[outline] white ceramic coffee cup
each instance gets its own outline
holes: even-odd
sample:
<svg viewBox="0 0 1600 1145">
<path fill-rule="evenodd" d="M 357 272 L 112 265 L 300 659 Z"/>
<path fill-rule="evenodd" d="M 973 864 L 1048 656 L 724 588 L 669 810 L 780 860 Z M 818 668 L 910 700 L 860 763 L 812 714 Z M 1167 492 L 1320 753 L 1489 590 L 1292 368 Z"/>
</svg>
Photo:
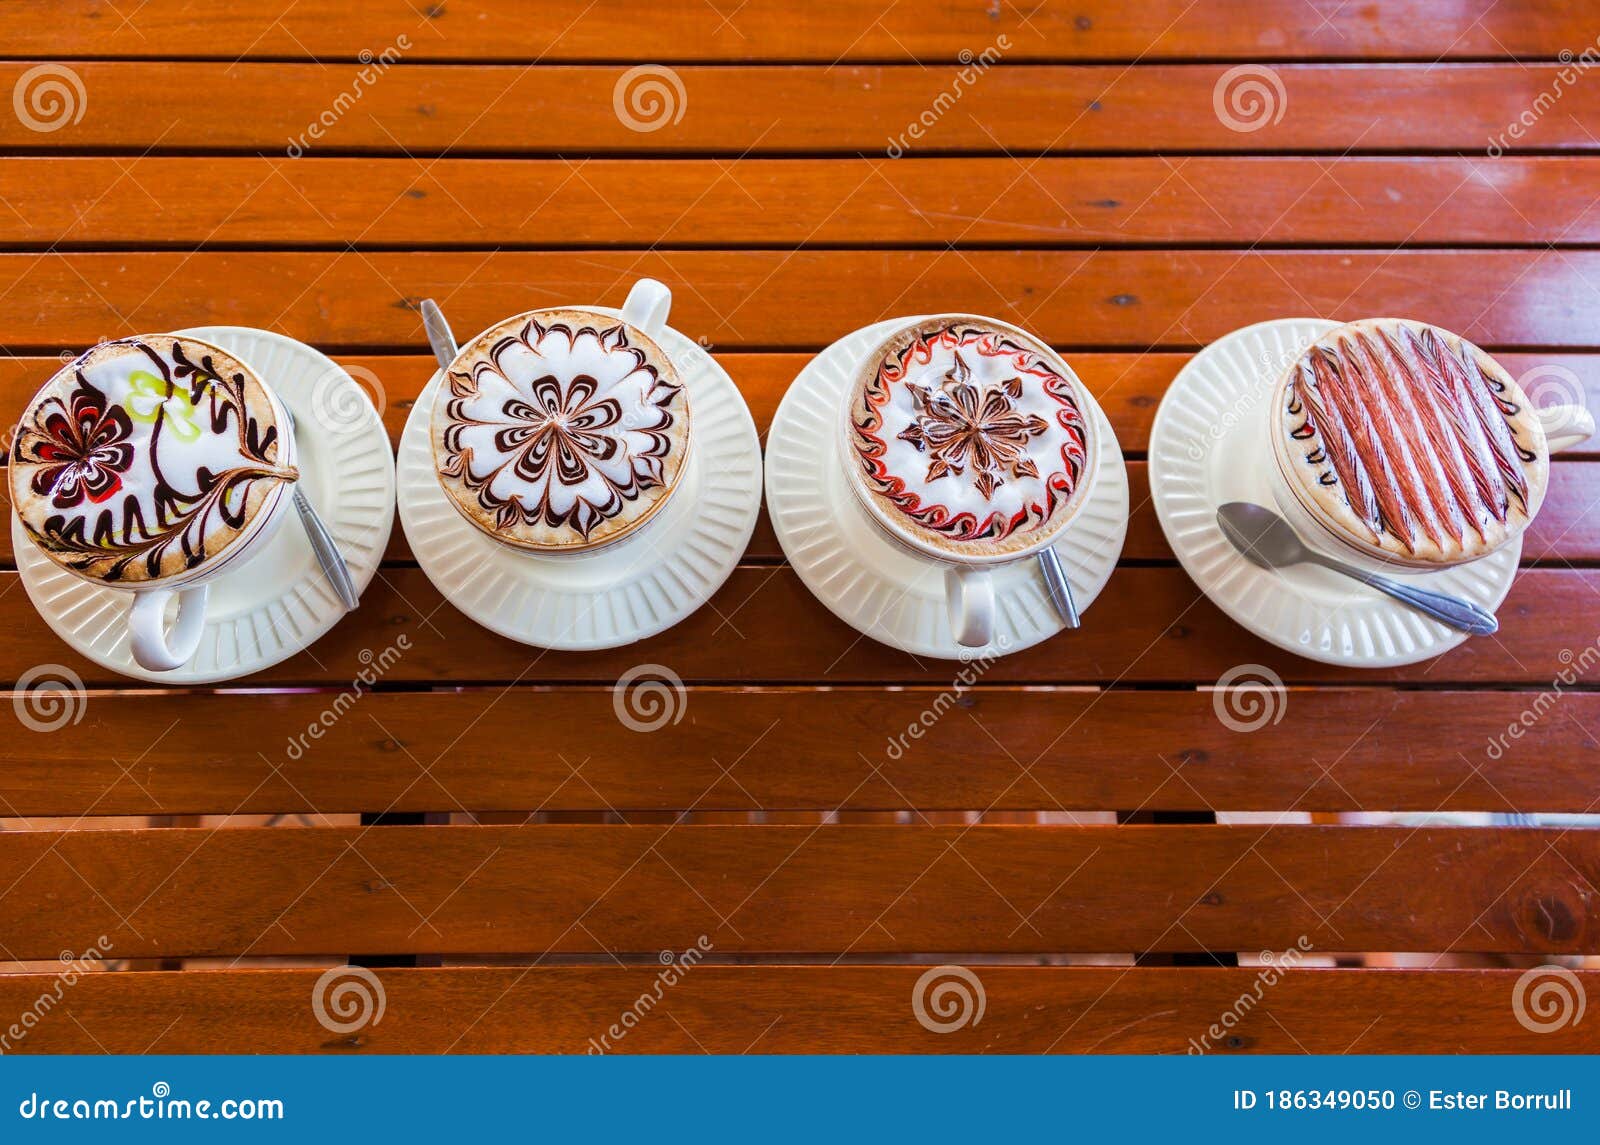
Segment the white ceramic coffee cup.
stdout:
<svg viewBox="0 0 1600 1145">
<path fill-rule="evenodd" d="M 518 544 L 464 510 L 439 475 L 447 500 L 475 528 L 503 547 L 525 556 L 561 558 L 586 555 L 632 541 L 645 534 L 660 519 L 667 504 L 683 483 L 692 450 L 692 428 L 685 440 L 686 448 L 674 478 L 654 503 L 646 519 L 618 535 L 592 544 L 578 545 L 565 549 Z M 649 337 L 672 362 L 671 356 L 659 340 L 666 328 L 672 301 L 671 291 L 664 283 L 644 277 L 633 285 L 620 311 L 613 313 L 594 306 L 566 305 L 550 309 L 591 314 L 614 321 L 619 315 L 622 322 Z M 445 371 L 434 400 L 436 411 L 447 398 L 445 381 L 454 369 L 471 355 L 483 336 L 507 324 L 503 319 L 460 346 L 457 357 Z M 437 467 L 440 461 L 440 449 L 436 433 L 429 431 Z"/>
<path fill-rule="evenodd" d="M 1354 567 L 1383 575 L 1418 575 L 1471 563 L 1482 555 L 1454 561 L 1414 561 L 1357 544 L 1307 505 L 1290 473 L 1291 456 L 1285 444 L 1281 421 L 1287 386 L 1298 370 L 1302 355 L 1277 380 L 1259 426 L 1261 444 L 1257 460 L 1276 507 L 1304 543 Z M 1524 393 L 1543 432 L 1543 447 L 1547 456 L 1577 447 L 1595 435 L 1595 418 L 1582 404 L 1567 402 L 1542 406 L 1533 405 L 1532 396 Z M 1527 516 L 1529 525 L 1542 506 L 1544 488 Z"/>
<path fill-rule="evenodd" d="M 918 556 L 934 560 L 943 566 L 947 615 L 956 643 L 969 648 L 985 647 L 994 641 L 996 606 L 993 575 L 1000 568 L 1032 559 L 1063 536 L 1092 494 L 1100 473 L 1097 407 L 1081 380 L 1061 356 L 1038 338 L 1007 322 L 976 315 L 952 313 L 909 319 L 893 331 L 863 360 L 843 395 L 838 416 L 837 461 L 843 468 L 847 484 L 869 520 L 893 543 Z M 1070 383 L 1083 423 L 1085 461 L 1077 483 L 1068 500 L 1068 510 L 1054 526 L 1027 544 L 999 554 L 963 553 L 927 542 L 899 524 L 867 486 L 852 443 L 851 410 L 861 372 L 874 368 L 890 345 L 910 329 L 935 321 L 964 321 L 1012 332 L 1041 354 L 1053 370 Z"/>
<path fill-rule="evenodd" d="M 147 580 L 114 581 L 73 567 L 65 556 L 57 554 L 25 528 L 34 544 L 64 570 L 94 585 L 124 592 L 130 598 L 126 617 L 133 659 L 149 671 L 170 671 L 184 666 L 198 650 L 205 623 L 211 580 L 244 564 L 260 551 L 282 522 L 292 502 L 293 479 L 275 475 L 261 502 L 243 525 L 222 548 L 188 569 Z M 285 406 L 259 372 L 231 352 L 189 335 L 146 335 L 139 338 L 175 338 L 188 349 L 199 348 L 219 355 L 223 361 L 235 363 L 257 384 L 270 409 L 272 424 L 261 429 L 276 430 L 278 446 L 274 467 L 293 471 L 297 456 L 292 425 Z M 77 368 L 82 358 L 68 364 L 31 402 L 22 422 L 28 423 L 40 402 L 66 370 Z M 169 630 L 166 613 L 176 600 L 176 612 Z M 138 420 L 155 422 L 153 410 Z M 128 416 L 133 398 L 118 416 Z M 156 404 L 163 406 L 173 401 L 170 395 Z M 138 342 L 137 338 L 119 341 L 113 345 Z M 21 511 L 16 505 L 14 485 L 14 513 Z"/>
</svg>

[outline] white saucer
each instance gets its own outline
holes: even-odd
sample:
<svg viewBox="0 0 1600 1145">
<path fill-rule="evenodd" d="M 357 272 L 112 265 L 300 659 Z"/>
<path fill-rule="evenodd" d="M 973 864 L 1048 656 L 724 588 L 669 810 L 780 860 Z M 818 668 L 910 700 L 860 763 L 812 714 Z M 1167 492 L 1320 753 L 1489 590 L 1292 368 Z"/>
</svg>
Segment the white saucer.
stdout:
<svg viewBox="0 0 1600 1145">
<path fill-rule="evenodd" d="M 1237 500 L 1274 505 L 1263 461 L 1268 400 L 1276 380 L 1312 341 L 1340 324 L 1321 319 L 1283 319 L 1253 325 L 1233 332 L 1204 348 L 1181 370 L 1165 394 L 1154 420 L 1149 449 L 1149 476 L 1155 509 L 1168 541 L 1191 578 L 1230 617 L 1260 638 L 1306 658 L 1334 665 L 1377 668 L 1408 665 L 1437 656 L 1468 638 L 1342 575 L 1307 564 L 1269 572 L 1240 557 L 1220 531 L 1214 515 L 1220 503 Z M 1520 538 L 1479 561 L 1443 571 L 1402 577 L 1408 582 L 1465 598 L 1493 612 L 1508 594 L 1522 549 Z"/>
<path fill-rule="evenodd" d="M 788 560 L 813 594 L 841 619 L 872 639 L 919 656 L 971 660 L 1015 652 L 1043 641 L 1065 628 L 1047 595 L 1036 561 L 1031 558 L 995 569 L 995 639 L 982 650 L 957 645 L 945 610 L 944 565 L 908 552 L 882 536 L 848 486 L 838 455 L 838 421 L 844 393 L 862 360 L 894 330 L 919 320 L 911 317 L 881 322 L 852 332 L 822 351 L 805 366 L 782 398 L 767 439 L 767 505 L 776 533 Z M 1098 405 L 1090 400 L 1100 439 L 1099 476 L 1093 492 L 1055 547 L 1067 572 L 1080 613 L 1085 613 L 1108 581 L 1121 552 L 1128 524 L 1129 490 L 1126 469 L 1114 431 Z"/>
<path fill-rule="evenodd" d="M 79 653 L 105 668 L 130 677 L 169 684 L 209 684 L 249 675 L 288 659 L 325 634 L 347 613 L 321 571 L 296 512 L 291 510 L 261 551 L 211 582 L 205 626 L 198 652 L 183 668 L 158 673 L 139 666 L 131 656 L 126 619 L 130 593 L 90 583 L 62 570 L 36 549 L 13 512 L 12 536 L 18 569 L 31 601 L 55 633 Z M 393 460 L 383 422 L 360 386 L 336 363 L 308 345 L 269 331 L 233 326 L 207 326 L 174 331 L 220 345 L 254 367 L 295 415 L 301 486 L 333 535 L 360 591 L 372 580 L 387 544 L 394 515 L 395 489 Z"/>
<path fill-rule="evenodd" d="M 719 589 L 744 555 L 760 506 L 761 464 L 759 437 L 741 394 L 721 366 L 696 343 L 669 327 L 655 337 L 672 359 L 690 393 L 693 443 L 676 491 L 639 534 L 591 553 L 546 555 L 513 550 L 494 541 L 468 522 L 448 501 L 436 477 L 429 435 L 431 409 L 440 374 L 437 370 L 410 412 L 398 450 L 399 517 L 416 559 L 440 593 L 461 612 L 491 631 L 526 644 L 558 650 L 594 650 L 626 645 L 661 632 L 693 613 Z"/>
</svg>

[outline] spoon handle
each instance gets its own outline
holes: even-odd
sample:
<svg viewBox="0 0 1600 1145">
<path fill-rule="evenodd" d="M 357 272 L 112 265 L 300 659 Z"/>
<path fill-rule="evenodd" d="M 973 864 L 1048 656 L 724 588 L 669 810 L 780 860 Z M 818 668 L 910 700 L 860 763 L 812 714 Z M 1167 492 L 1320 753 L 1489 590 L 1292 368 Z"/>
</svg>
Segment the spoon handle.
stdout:
<svg viewBox="0 0 1600 1145">
<path fill-rule="evenodd" d="M 1477 635 L 1494 634 L 1498 629 L 1498 621 L 1491 613 L 1468 601 L 1453 596 L 1424 589 L 1337 562 L 1327 561 L 1326 566 L 1350 576 L 1398 600 L 1454 629 Z"/>
<path fill-rule="evenodd" d="M 1039 562 L 1049 596 L 1058 614 L 1069 630 L 1081 627 L 1081 620 L 1067 575 L 1054 549 L 1046 546 L 1039 554 Z"/>
</svg>

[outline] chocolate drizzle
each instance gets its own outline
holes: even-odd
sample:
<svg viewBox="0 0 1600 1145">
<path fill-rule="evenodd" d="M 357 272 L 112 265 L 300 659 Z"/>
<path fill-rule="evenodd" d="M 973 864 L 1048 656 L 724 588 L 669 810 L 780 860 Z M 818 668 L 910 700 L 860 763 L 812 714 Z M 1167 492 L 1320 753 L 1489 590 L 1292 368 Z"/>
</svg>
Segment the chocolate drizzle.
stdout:
<svg viewBox="0 0 1600 1145">
<path fill-rule="evenodd" d="M 1370 543 L 1396 542 L 1400 554 L 1488 551 L 1504 539 L 1510 514 L 1530 515 L 1529 480 L 1524 468 L 1538 453 L 1517 438 L 1521 402 L 1506 384 L 1485 370 L 1474 348 L 1463 341 L 1454 350 L 1432 329 L 1399 322 L 1362 323 L 1339 332 L 1301 357 L 1287 387 L 1287 431 L 1301 447 L 1303 463 L 1319 469 L 1316 484 L 1339 495 Z"/>
</svg>

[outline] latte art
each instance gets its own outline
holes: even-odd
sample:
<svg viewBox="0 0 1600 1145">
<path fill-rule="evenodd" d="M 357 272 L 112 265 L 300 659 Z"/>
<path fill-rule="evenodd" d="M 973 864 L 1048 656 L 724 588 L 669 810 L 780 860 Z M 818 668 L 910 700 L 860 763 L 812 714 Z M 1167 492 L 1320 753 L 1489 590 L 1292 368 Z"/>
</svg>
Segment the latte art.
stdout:
<svg viewBox="0 0 1600 1145">
<path fill-rule="evenodd" d="M 432 433 L 440 478 L 454 505 L 472 521 L 498 538 L 523 547 L 556 549 L 589 546 L 618 538 L 638 526 L 657 509 L 678 478 L 687 447 L 688 399 L 668 358 L 649 337 L 620 320 L 588 311 L 539 311 L 501 323 L 463 351 L 449 371 L 433 408 Z"/>
<path fill-rule="evenodd" d="M 1279 441 L 1300 496 L 1350 539 L 1403 561 L 1448 563 L 1483 556 L 1519 533 L 1540 507 L 1549 467 L 1544 433 L 1525 394 L 1495 362 L 1462 338 L 1420 323 L 1380 318 L 1354 323 L 1325 335 L 1297 362 L 1283 388 Z"/>
<path fill-rule="evenodd" d="M 19 424 L 9 474 L 13 503 L 25 528 L 46 554 L 63 567 L 87 577 L 129 585 L 182 575 L 231 548 L 297 476 L 296 468 L 279 460 L 287 455 L 273 400 L 253 373 L 221 349 L 192 339 L 157 334 L 100 344 L 67 365 L 38 393 Z"/>
<path fill-rule="evenodd" d="M 926 544 L 971 553 L 1006 553 L 1035 544 L 1042 533 L 1059 527 L 1084 479 L 1088 458 L 1088 431 L 1074 386 L 1050 353 L 1020 333 L 963 320 L 927 322 L 891 341 L 868 370 L 851 401 L 849 444 L 876 509 Z"/>
</svg>

